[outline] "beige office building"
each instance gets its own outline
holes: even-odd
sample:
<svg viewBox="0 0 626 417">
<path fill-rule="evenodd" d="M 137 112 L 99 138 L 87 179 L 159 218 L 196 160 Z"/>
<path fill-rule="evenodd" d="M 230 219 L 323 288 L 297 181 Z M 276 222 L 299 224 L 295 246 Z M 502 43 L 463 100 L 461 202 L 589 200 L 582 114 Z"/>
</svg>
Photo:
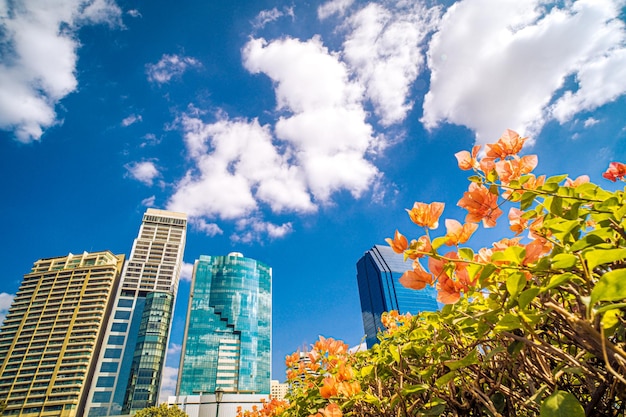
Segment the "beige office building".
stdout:
<svg viewBox="0 0 626 417">
<path fill-rule="evenodd" d="M 113 300 L 117 291 L 124 261 L 124 255 L 115 255 L 109 251 L 104 251 L 37 260 L 30 273 L 26 274 L 0 330 L 0 399 L 7 401 L 3 416 L 48 417 L 68 417 L 81 416 L 87 398 L 87 389 L 95 371 L 95 363 L 99 355 L 105 326 L 113 308 Z"/>
</svg>

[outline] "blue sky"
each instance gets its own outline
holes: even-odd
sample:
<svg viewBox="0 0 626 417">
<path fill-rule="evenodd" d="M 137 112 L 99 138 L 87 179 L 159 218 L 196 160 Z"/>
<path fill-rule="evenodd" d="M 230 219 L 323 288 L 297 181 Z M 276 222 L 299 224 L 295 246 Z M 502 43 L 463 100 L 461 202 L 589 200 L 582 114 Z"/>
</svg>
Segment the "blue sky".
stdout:
<svg viewBox="0 0 626 417">
<path fill-rule="evenodd" d="M 164 392 L 170 392 L 178 361 L 192 262 L 202 254 L 223 255 L 235 250 L 273 266 L 273 378 L 284 380 L 284 355 L 313 343 L 320 334 L 358 345 L 363 335 L 354 265 L 366 250 L 390 237 L 397 228 L 411 237 L 420 234 L 403 211 L 417 201 L 445 201 L 444 218 L 464 218 L 456 203 L 468 185 L 452 154 L 476 144 L 494 142 L 507 127 L 531 137 L 526 151 L 540 156 L 536 173 L 582 175 L 610 188 L 615 185 L 599 177 L 611 161 L 626 162 L 626 52 L 625 1 L 615 0 L 541 1 L 537 0 L 379 1 L 336 0 L 327 2 L 223 1 L 150 2 L 102 0 L 0 0 L 0 180 L 2 188 L 3 248 L 0 261 L 4 268 L 0 288 L 0 314 L 4 315 L 23 276 L 38 258 L 107 249 L 128 255 L 146 206 L 183 211 L 191 216 L 185 255 L 186 273 L 180 287 Z M 507 230 L 503 219 L 495 231 L 477 233 L 471 243 L 484 246 Z"/>
</svg>

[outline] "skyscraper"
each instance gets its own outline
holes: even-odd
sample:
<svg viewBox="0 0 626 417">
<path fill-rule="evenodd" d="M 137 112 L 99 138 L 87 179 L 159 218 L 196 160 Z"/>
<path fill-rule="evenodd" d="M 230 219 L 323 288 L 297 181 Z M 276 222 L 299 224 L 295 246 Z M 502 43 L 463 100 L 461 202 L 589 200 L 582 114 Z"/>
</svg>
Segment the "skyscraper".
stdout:
<svg viewBox="0 0 626 417">
<path fill-rule="evenodd" d="M 87 397 L 88 384 L 96 369 L 96 359 L 100 352 L 104 328 L 113 308 L 113 301 L 122 271 L 124 256 L 105 251 L 37 260 L 30 273 L 26 274 L 0 331 L 0 399 L 8 401 L 3 415 L 75 417 L 82 415 Z"/>
<path fill-rule="evenodd" d="M 253 259 L 243 257 L 241 253 L 231 253 L 226 256 L 202 256 L 195 262 L 177 385 L 177 395 L 181 396 L 202 393 L 213 393 L 218 389 L 228 393 L 251 394 L 270 394 L 271 340 L 271 268 Z"/>
<path fill-rule="evenodd" d="M 128 414 L 157 403 L 167 349 L 176 292 L 183 261 L 187 220 L 185 214 L 149 208 L 144 215 L 138 236 L 134 241 L 130 257 L 125 266 L 111 318 L 107 327 L 95 374 L 92 380 L 85 413 L 87 417 Z"/>
<path fill-rule="evenodd" d="M 397 310 L 402 314 L 409 313 L 415 314 L 422 311 L 436 311 L 438 307 L 435 288 L 428 286 L 424 289 L 418 291 L 406 288 L 399 283 L 399 279 L 405 271 L 411 269 L 411 261 L 405 262 L 402 254 L 395 253 L 390 247 L 383 245 L 375 245 L 372 249 L 368 250 L 357 263 L 357 278 L 367 347 L 371 348 L 377 341 L 377 331 L 384 329 L 381 320 L 381 316 L 384 311 Z"/>
</svg>

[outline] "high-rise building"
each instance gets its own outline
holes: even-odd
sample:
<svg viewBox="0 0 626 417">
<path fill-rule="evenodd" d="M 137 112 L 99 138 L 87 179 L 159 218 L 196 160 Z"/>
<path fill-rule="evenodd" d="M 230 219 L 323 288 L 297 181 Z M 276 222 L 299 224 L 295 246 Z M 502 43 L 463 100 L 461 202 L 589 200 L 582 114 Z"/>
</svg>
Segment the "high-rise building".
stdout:
<svg viewBox="0 0 626 417">
<path fill-rule="evenodd" d="M 395 253 L 390 247 L 383 245 L 375 245 L 372 249 L 368 250 L 357 263 L 357 278 L 367 347 L 370 348 L 377 343 L 377 332 L 384 329 L 381 320 L 382 312 L 396 310 L 403 314 L 407 313 L 416 314 L 422 311 L 436 311 L 438 307 L 435 288 L 429 286 L 419 291 L 406 288 L 398 282 L 403 273 L 412 267 L 410 260 L 405 262 L 402 254 Z"/>
<path fill-rule="evenodd" d="M 113 302 L 122 271 L 124 256 L 105 251 L 37 260 L 30 273 L 26 274 L 0 331 L 0 398 L 7 401 L 3 415 L 27 417 L 67 417 L 82 416 L 88 393 L 88 385 L 96 370 L 96 359 L 99 355 L 105 326 L 114 306 Z"/>
<path fill-rule="evenodd" d="M 253 259 L 243 257 L 241 253 L 231 253 L 226 256 L 202 256 L 195 262 L 178 378 L 177 395 L 189 395 L 201 392 L 211 393 L 220 387 L 224 392 L 270 394 L 271 344 L 271 268 Z"/>
<path fill-rule="evenodd" d="M 107 327 L 95 374 L 91 382 L 85 413 L 86 417 L 126 414 L 131 414 L 143 408 L 156 405 L 165 361 L 176 293 L 183 260 L 187 221 L 185 214 L 149 208 L 144 215 L 138 236 L 134 241 L 130 257 L 126 263 L 110 320 Z"/>
</svg>

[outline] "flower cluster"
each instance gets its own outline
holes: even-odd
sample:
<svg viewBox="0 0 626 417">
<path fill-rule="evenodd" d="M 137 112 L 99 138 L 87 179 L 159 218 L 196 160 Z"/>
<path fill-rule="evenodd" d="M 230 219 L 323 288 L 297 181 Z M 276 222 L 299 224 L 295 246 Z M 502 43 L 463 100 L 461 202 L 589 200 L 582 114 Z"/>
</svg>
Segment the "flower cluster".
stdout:
<svg viewBox="0 0 626 417">
<path fill-rule="evenodd" d="M 527 139 L 511 130 L 506 130 L 496 143 L 485 145 L 484 156 L 480 157 L 481 145 L 474 146 L 471 151 L 462 151 L 455 154 L 460 169 L 475 171 L 469 187 L 457 204 L 467 211 L 464 225 L 453 219 L 445 219 L 446 235 L 431 241 L 428 229 L 437 229 L 445 207 L 443 202 L 422 203 L 417 201 L 411 210 L 407 210 L 411 220 L 425 230 L 425 235 L 410 241 L 396 229 L 393 239 L 385 239 L 395 252 L 404 254 L 405 259 L 413 259 L 412 269 L 404 273 L 399 282 L 406 287 L 418 290 L 430 285 L 436 285 L 439 301 L 446 304 L 456 303 L 465 294 L 482 289 L 478 278 L 486 265 L 501 267 L 512 265 L 502 255 L 493 255 L 513 246 L 523 249 L 523 258 L 518 267 L 528 279 L 532 276 L 526 268 L 534 264 L 553 249 L 550 230 L 543 227 L 544 216 L 540 210 L 526 211 L 512 206 L 508 213 L 510 229 L 517 235 L 528 232 L 529 243 L 521 244 L 521 238 L 503 239 L 488 249 L 484 248 L 471 256 L 453 250 L 441 256 L 436 250 L 443 245 L 459 248 L 459 245 L 466 243 L 481 223 L 486 228 L 494 227 L 503 213 L 502 205 L 507 202 L 522 202 L 526 193 L 532 193 L 531 197 L 548 185 L 545 176 L 536 177 L 532 172 L 539 162 L 536 155 L 518 155 Z M 626 164 L 612 162 L 603 176 L 612 181 L 626 177 Z M 575 188 L 590 182 L 588 176 L 584 175 L 575 179 L 565 178 L 564 187 Z M 419 260 L 425 256 L 429 257 L 427 270 Z"/>
</svg>

